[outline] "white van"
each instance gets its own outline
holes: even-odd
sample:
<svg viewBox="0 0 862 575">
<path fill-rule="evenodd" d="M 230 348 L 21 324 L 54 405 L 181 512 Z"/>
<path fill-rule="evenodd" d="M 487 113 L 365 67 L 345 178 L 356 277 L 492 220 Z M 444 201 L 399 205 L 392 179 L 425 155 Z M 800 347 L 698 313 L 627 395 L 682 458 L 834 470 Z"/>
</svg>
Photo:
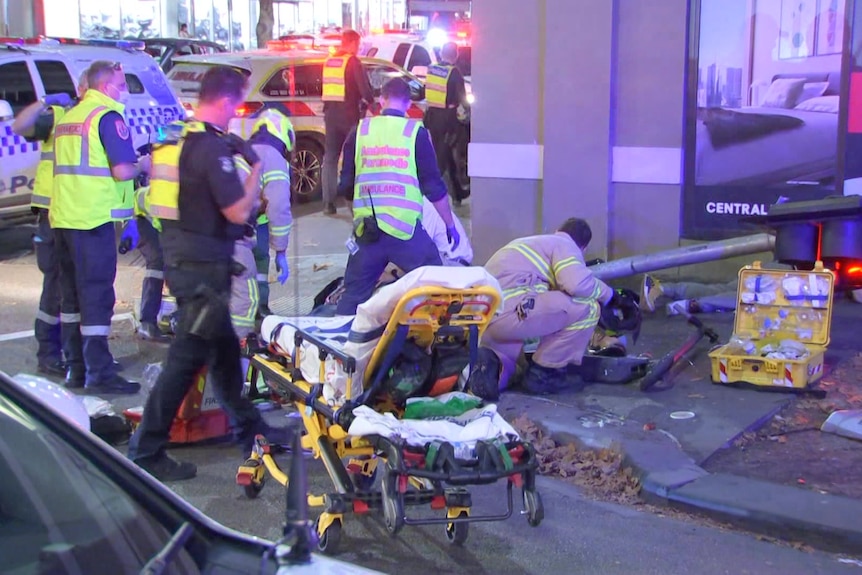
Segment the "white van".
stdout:
<svg viewBox="0 0 862 575">
<path fill-rule="evenodd" d="M 149 143 L 155 128 L 183 118 L 184 111 L 169 85 L 163 72 L 153 58 L 144 52 L 143 41 L 56 39 L 37 38 L 30 40 L 0 40 L 0 102 L 5 101 L 14 115 L 46 94 L 65 92 L 74 98 L 77 93 L 77 81 L 84 70 L 94 61 L 105 60 L 121 63 L 125 72 L 130 95 L 126 108 L 126 119 L 131 129 L 135 149 Z M 12 118 L 0 118 L 0 228 L 34 220 L 29 205 L 36 169 L 40 155 L 40 143 L 27 141 L 11 132 Z"/>
</svg>

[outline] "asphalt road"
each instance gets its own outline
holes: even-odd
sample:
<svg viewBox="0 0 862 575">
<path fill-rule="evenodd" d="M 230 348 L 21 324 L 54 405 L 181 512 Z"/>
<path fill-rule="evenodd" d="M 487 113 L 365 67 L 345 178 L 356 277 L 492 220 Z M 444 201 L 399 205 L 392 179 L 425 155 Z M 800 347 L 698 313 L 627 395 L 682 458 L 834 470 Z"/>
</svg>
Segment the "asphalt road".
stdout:
<svg viewBox="0 0 862 575">
<path fill-rule="evenodd" d="M 677 519 L 626 507 L 584 499 L 575 488 L 558 480 L 544 479 L 540 482 L 547 518 L 539 528 L 531 528 L 518 512 L 507 521 L 472 525 L 470 538 L 462 549 L 446 542 L 442 527 L 406 527 L 395 540 L 387 535 L 378 516 L 347 517 L 341 558 L 389 573 L 562 574 L 752 574 L 862 574 L 862 561 L 778 545 L 747 534 L 725 530 L 690 519 Z M 273 481 L 267 484 L 257 500 L 247 500 L 233 481 L 237 465 L 243 459 L 234 446 L 219 444 L 175 449 L 174 456 L 194 461 L 200 467 L 197 479 L 170 486 L 198 508 L 229 527 L 271 539 L 278 539 L 284 514 L 284 490 Z M 8 373 L 35 372 L 35 341 L 29 336 L 42 282 L 29 249 L 30 228 L 0 231 L 0 369 Z M 303 300 L 341 272 L 341 245 L 350 227 L 347 221 L 336 224 L 316 214 L 298 218 L 291 263 L 296 272 L 287 286 L 274 286 L 273 297 L 285 308 L 297 292 Z M 112 346 L 130 378 L 140 377 L 146 365 L 164 358 L 164 348 L 136 340 L 130 320 L 122 319 L 116 322 Z M 141 278 L 140 261 L 122 260 L 117 279 L 118 313 L 128 312 Z M 474 512 L 499 509 L 505 502 L 503 485 L 474 489 Z M 326 490 L 330 484 L 319 462 L 309 462 L 311 488 L 316 491 Z M 117 409 L 142 403 L 142 396 L 114 400 Z M 277 420 L 286 415 L 281 411 L 266 414 Z M 327 262 L 331 268 L 312 271 Z"/>
</svg>

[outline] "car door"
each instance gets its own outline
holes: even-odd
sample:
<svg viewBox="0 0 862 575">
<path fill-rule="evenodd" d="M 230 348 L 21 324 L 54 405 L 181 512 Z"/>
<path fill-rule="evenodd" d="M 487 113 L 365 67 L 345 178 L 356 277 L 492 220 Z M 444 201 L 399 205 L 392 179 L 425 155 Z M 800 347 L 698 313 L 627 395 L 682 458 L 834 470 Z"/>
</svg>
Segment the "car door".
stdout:
<svg viewBox="0 0 862 575">
<path fill-rule="evenodd" d="M 419 118 L 423 118 L 425 107 L 425 89 L 423 84 L 414 76 L 408 73 L 403 69 L 389 62 L 377 61 L 365 61 L 363 63 L 369 78 L 370 83 L 375 97 L 379 97 L 381 91 L 384 84 L 392 78 L 400 77 L 410 86 L 412 104 L 408 112 L 408 117 Z"/>
</svg>

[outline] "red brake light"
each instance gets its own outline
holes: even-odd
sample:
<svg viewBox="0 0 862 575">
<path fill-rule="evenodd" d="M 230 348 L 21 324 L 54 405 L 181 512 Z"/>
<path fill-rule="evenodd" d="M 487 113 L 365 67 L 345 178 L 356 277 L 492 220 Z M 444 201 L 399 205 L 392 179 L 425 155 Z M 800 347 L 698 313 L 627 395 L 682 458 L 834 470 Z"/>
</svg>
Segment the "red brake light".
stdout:
<svg viewBox="0 0 862 575">
<path fill-rule="evenodd" d="M 247 117 L 252 115 L 258 111 L 263 107 L 263 103 L 259 102 L 245 102 L 238 107 L 236 111 L 236 117 L 242 118 Z"/>
<path fill-rule="evenodd" d="M 862 274 L 862 266 L 858 265 L 855 265 L 848 268 L 846 273 L 849 275 L 858 275 Z"/>
</svg>

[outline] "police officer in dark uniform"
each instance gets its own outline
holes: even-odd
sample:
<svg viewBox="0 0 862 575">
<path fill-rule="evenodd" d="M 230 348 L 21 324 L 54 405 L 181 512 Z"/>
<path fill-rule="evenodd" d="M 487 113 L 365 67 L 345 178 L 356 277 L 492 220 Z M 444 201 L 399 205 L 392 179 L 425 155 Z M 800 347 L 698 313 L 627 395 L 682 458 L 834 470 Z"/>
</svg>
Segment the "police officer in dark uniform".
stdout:
<svg viewBox="0 0 862 575">
<path fill-rule="evenodd" d="M 357 55 L 361 37 L 355 30 L 347 30 L 343 32 L 340 51 L 325 61 L 323 73 L 323 89 L 325 136 L 325 147 L 322 174 L 323 198 L 326 213 L 331 215 L 336 213 L 335 203 L 338 185 L 338 161 L 348 134 L 365 114 L 367 107 L 373 105 L 374 94 L 366 73 Z"/>
<path fill-rule="evenodd" d="M 458 108 L 469 109 L 464 78 L 459 68 L 455 65 L 458 58 L 458 45 L 451 42 L 444 45 L 441 50 L 441 63 L 429 67 L 426 79 L 426 99 L 428 107 L 423 121 L 430 134 L 436 154 L 438 166 L 442 176 L 449 181 L 450 193 L 456 205 L 468 197 L 469 192 L 463 188 L 460 177 L 459 163 L 456 158 L 456 152 L 461 155 L 465 137 L 465 130 L 458 117 Z"/>
<path fill-rule="evenodd" d="M 209 370 L 209 384 L 216 386 L 216 395 L 230 417 L 238 440 L 244 449 L 250 450 L 256 433 L 272 435 L 252 403 L 241 395 L 243 387 L 239 342 L 232 327 L 228 303 L 231 291 L 234 242 L 242 237 L 258 192 L 261 165 L 255 161 L 247 183 L 242 185 L 233 157 L 238 151 L 225 131 L 247 91 L 247 78 L 233 68 L 214 66 L 203 76 L 195 119 L 197 127 L 186 134 L 179 158 L 178 220 L 163 220 L 161 242 L 165 260 L 165 279 L 178 304 L 176 337 L 170 348 L 165 366 L 147 400 L 141 423 L 130 441 L 128 457 L 158 479 L 165 481 L 189 479 L 196 475 L 194 464 L 176 461 L 165 454 L 170 430 L 179 408 L 198 372 L 207 364 Z"/>
</svg>

